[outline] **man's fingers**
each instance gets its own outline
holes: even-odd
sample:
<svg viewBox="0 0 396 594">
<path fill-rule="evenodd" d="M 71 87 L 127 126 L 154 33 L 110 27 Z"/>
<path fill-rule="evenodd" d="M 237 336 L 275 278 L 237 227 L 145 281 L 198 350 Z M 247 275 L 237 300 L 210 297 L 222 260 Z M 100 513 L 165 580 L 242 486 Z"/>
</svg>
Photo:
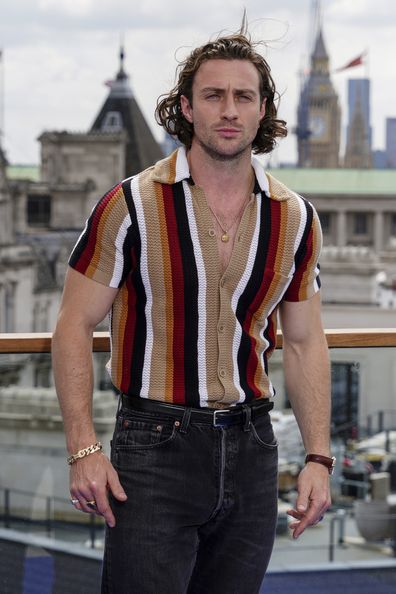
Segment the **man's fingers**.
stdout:
<svg viewBox="0 0 396 594">
<path fill-rule="evenodd" d="M 112 466 L 108 474 L 108 486 L 113 496 L 120 501 L 124 501 L 128 498 L 119 480 L 118 475 L 114 468 Z"/>
<path fill-rule="evenodd" d="M 103 455 L 96 459 L 94 468 L 90 465 L 95 461 L 88 459 L 75 470 L 75 479 L 72 484 L 71 490 L 72 496 L 72 500 L 79 500 L 73 504 L 75 508 L 86 513 L 102 515 L 109 527 L 115 526 L 115 519 L 109 503 L 108 490 L 110 489 L 114 497 L 121 501 L 125 501 L 127 497 L 119 481 L 117 473 L 107 458 Z M 94 480 L 89 476 L 95 476 Z"/>
</svg>

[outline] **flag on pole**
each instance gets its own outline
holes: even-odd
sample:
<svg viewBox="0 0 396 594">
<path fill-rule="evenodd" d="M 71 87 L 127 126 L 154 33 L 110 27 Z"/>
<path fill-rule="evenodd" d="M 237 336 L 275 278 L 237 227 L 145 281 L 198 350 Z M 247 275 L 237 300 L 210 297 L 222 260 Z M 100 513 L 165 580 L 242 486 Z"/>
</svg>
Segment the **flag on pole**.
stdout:
<svg viewBox="0 0 396 594">
<path fill-rule="evenodd" d="M 335 72 L 340 72 L 345 70 L 351 68 L 364 64 L 364 59 L 368 51 L 364 51 L 364 52 L 343 66 L 339 68 L 336 69 Z"/>
</svg>

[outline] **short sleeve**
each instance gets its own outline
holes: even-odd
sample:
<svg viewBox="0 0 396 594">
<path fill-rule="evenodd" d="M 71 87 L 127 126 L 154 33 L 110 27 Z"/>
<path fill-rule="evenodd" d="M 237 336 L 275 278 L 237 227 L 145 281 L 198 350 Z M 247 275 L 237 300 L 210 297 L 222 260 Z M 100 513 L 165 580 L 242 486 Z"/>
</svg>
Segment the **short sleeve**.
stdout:
<svg viewBox="0 0 396 594">
<path fill-rule="evenodd" d="M 284 296 L 284 300 L 289 301 L 303 301 L 309 299 L 320 290 L 321 284 L 319 275 L 320 269 L 319 259 L 322 247 L 322 232 L 318 214 L 312 205 L 306 200 L 307 218 L 306 228 L 295 256 L 295 269 L 291 283 L 290 283 Z"/>
<path fill-rule="evenodd" d="M 92 211 L 80 236 L 70 256 L 69 265 L 74 269 L 88 277 L 109 287 L 119 288 L 124 281 L 130 249 L 130 241 L 129 232 L 131 225 L 131 219 L 125 197 L 121 182 L 101 198 Z"/>
</svg>

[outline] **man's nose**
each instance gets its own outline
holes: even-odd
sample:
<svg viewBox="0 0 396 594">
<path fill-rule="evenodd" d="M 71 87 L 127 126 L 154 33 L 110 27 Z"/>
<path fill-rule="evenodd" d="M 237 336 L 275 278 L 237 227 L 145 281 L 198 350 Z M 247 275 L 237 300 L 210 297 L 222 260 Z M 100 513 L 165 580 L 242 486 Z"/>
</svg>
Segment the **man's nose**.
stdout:
<svg viewBox="0 0 396 594">
<path fill-rule="evenodd" d="M 225 95 L 223 99 L 222 106 L 222 117 L 229 120 L 235 119 L 238 117 L 238 113 L 236 105 L 235 97 L 231 93 Z"/>
</svg>

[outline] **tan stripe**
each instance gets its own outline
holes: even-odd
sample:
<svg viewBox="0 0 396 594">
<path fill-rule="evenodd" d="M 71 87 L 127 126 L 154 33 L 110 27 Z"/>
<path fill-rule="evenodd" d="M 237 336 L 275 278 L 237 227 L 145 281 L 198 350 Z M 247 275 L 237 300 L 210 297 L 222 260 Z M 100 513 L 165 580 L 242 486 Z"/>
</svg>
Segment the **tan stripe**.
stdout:
<svg viewBox="0 0 396 594">
<path fill-rule="evenodd" d="M 152 297 L 152 314 L 153 344 L 150 367 L 149 396 L 163 401 L 166 396 L 167 367 L 163 351 L 166 338 L 163 333 L 168 331 L 166 325 L 168 296 L 164 275 L 169 274 L 169 269 L 164 269 L 167 265 L 163 258 L 163 244 L 167 239 L 163 237 L 164 231 L 159 210 L 162 206 L 162 194 L 160 184 L 152 183 L 149 176 L 141 175 L 140 180 L 139 191 L 143 208 L 147 239 L 147 261 Z M 168 283 L 172 281 L 168 276 Z"/>
<path fill-rule="evenodd" d="M 235 241 L 233 253 L 225 276 L 227 284 L 227 291 L 230 295 L 234 294 L 241 279 L 247 267 L 248 260 L 258 215 L 258 210 L 257 201 L 255 198 L 247 207 L 242 218 Z M 229 306 L 227 318 L 224 320 L 225 330 L 224 338 L 222 341 L 226 353 L 225 362 L 222 366 L 226 368 L 226 379 L 224 384 L 226 395 L 224 399 L 225 403 L 233 401 L 239 397 L 239 393 L 234 384 L 233 379 L 234 370 L 233 365 L 233 344 L 236 328 L 236 317 Z"/>
<path fill-rule="evenodd" d="M 122 222 L 127 214 L 127 209 L 122 188 L 120 188 L 106 206 L 101 216 L 97 229 L 97 235 L 94 253 L 85 275 L 95 280 L 99 261 L 102 267 L 105 262 L 108 267 L 104 272 L 101 268 L 99 273 L 102 280 L 103 272 L 107 273 L 108 277 L 108 283 L 110 283 L 114 271 L 115 259 L 115 249 L 114 245 L 110 246 L 113 251 L 111 262 L 110 260 L 110 253 L 108 242 L 104 241 L 104 237 L 117 237 L 118 232 Z"/>
<path fill-rule="evenodd" d="M 124 361 L 124 354 L 123 349 L 128 309 L 128 292 L 126 287 L 124 284 L 118 293 L 114 303 L 112 315 L 113 316 L 112 353 L 112 364 L 111 375 L 113 383 L 116 387 L 120 388 L 122 379 L 122 372 Z"/>
<path fill-rule="evenodd" d="M 156 367 L 159 361 L 164 362 L 165 367 L 159 371 L 164 378 L 164 396 L 166 401 L 171 402 L 173 398 L 174 358 L 173 357 L 173 331 L 174 327 L 173 318 L 173 292 L 171 270 L 171 262 L 165 213 L 162 190 L 160 184 L 156 184 L 156 199 L 159 221 L 159 232 L 161 243 L 163 267 L 164 287 L 164 294 L 162 316 L 160 322 L 165 329 L 165 338 L 164 336 L 166 354 L 164 358 L 162 353 L 158 352 L 158 356 L 154 359 Z"/>
<path fill-rule="evenodd" d="M 176 176 L 176 170 L 177 156 L 178 152 L 174 152 L 171 156 L 169 160 L 169 175 L 168 173 L 169 184 L 173 184 L 175 180 Z"/>
</svg>

